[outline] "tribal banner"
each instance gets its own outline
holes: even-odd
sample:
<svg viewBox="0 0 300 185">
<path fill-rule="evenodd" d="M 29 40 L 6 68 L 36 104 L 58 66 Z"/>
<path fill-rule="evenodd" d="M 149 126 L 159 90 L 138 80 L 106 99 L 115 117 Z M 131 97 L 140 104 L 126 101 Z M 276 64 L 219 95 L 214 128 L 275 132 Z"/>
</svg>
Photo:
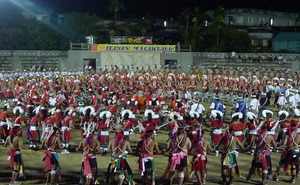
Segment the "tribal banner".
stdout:
<svg viewBox="0 0 300 185">
<path fill-rule="evenodd" d="M 175 52 L 176 50 L 176 45 L 129 45 L 103 44 L 93 44 L 92 47 L 92 51 L 95 52 L 149 52 L 166 53 Z"/>
</svg>

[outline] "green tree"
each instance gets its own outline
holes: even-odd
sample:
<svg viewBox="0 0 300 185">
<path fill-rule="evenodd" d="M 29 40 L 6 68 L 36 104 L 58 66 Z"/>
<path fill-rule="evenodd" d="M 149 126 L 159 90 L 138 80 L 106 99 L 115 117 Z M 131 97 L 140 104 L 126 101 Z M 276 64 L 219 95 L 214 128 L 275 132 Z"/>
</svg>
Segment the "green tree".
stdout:
<svg viewBox="0 0 300 185">
<path fill-rule="evenodd" d="M 230 27 L 226 26 L 227 27 L 224 27 L 221 34 L 220 43 L 223 49 L 223 51 L 229 52 L 233 51 L 240 52 L 246 52 L 250 50 L 251 46 L 251 41 L 249 36 L 248 33 L 244 31 L 240 31 Z"/>
<path fill-rule="evenodd" d="M 59 49 L 57 50 L 63 49 L 63 46 L 68 42 L 66 38 L 61 34 L 51 27 L 36 20 L 31 18 L 26 18 L 18 12 L 10 12 L 9 14 L 0 12 L 0 49 L 7 49 L 16 50 L 21 49 L 54 50 Z"/>
<path fill-rule="evenodd" d="M 218 47 L 219 43 L 219 40 L 221 32 L 225 25 L 224 21 L 225 19 L 225 15 L 226 15 L 225 11 L 223 7 L 218 7 L 214 12 L 212 19 L 211 29 L 209 30 L 211 30 L 211 34 L 215 35 L 216 37 L 216 44 Z"/>
<path fill-rule="evenodd" d="M 91 15 L 87 13 L 70 13 L 65 20 L 64 24 L 62 27 L 62 31 L 68 39 L 72 41 L 73 42 L 83 42 L 85 41 L 85 37 L 89 35 L 93 35 L 97 37 L 100 41 L 101 40 L 101 36 L 98 31 L 99 30 L 99 26 L 97 26 L 97 23 L 102 20 L 99 16 L 95 15 Z"/>
<path fill-rule="evenodd" d="M 199 7 L 195 7 L 191 8 L 187 8 L 181 15 L 182 20 L 186 21 L 185 22 L 185 23 L 184 44 L 191 44 L 193 49 L 196 50 L 198 50 L 203 40 L 204 33 L 205 27 L 205 21 L 210 21 L 210 17 L 204 12 L 201 11 Z"/>
<path fill-rule="evenodd" d="M 139 19 L 139 21 L 138 19 L 135 27 L 137 35 L 138 36 L 143 36 L 147 35 L 148 32 L 151 27 L 150 23 L 148 19 Z"/>
<path fill-rule="evenodd" d="M 109 9 L 110 12 L 114 12 L 114 20 L 117 21 L 118 16 L 119 12 L 125 8 L 124 5 L 124 3 L 120 0 L 110 0 Z"/>
</svg>

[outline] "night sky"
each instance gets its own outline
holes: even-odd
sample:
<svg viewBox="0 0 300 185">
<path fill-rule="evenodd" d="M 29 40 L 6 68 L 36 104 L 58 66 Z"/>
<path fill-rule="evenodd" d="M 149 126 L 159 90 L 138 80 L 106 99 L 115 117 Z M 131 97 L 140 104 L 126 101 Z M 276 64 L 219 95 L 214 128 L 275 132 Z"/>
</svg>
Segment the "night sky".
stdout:
<svg viewBox="0 0 300 185">
<path fill-rule="evenodd" d="M 224 8 L 247 8 L 264 9 L 266 10 L 300 12 L 300 0 L 119 0 L 123 2 L 125 9 L 121 11 L 121 18 L 140 17 L 145 17 L 149 16 L 155 18 L 169 18 L 173 17 L 176 18 L 180 13 L 182 11 L 188 7 L 199 6 L 203 10 L 214 9 L 219 6 L 224 6 Z M 30 1 L 37 5 L 48 9 L 52 12 L 59 13 L 65 13 L 77 11 L 84 12 L 88 12 L 92 14 L 97 14 L 105 18 L 112 18 L 113 14 L 108 11 L 109 0 L 10 0 L 13 1 Z"/>
</svg>

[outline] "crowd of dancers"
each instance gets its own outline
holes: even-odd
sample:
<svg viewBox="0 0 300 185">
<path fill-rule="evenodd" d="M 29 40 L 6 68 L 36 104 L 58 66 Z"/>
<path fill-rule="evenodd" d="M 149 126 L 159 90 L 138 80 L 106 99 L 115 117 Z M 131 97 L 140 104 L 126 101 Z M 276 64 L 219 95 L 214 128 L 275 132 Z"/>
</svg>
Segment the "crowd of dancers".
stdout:
<svg viewBox="0 0 300 185">
<path fill-rule="evenodd" d="M 82 139 L 75 151 L 83 150 L 84 161 L 82 162 L 80 184 L 98 184 L 98 168 L 96 158 L 97 153 L 104 155 L 111 152 L 111 159 L 106 174 L 106 184 L 135 184 L 132 171 L 126 157 L 134 151 L 139 157 L 139 172 L 142 178 L 142 184 L 155 185 L 154 150 L 156 154 L 165 153 L 169 156 L 169 163 L 161 178 L 169 178 L 171 185 L 176 173 L 179 185 L 187 181 L 191 175 L 195 174 L 198 184 L 205 184 L 206 179 L 207 149 L 218 155 L 221 151 L 221 170 L 222 184 L 233 183 L 234 175 L 240 175 L 237 157 L 239 152 L 245 152 L 253 155 L 251 167 L 245 180 L 249 182 L 256 169 L 262 178 L 262 184 L 266 184 L 266 179 L 272 179 L 278 181 L 281 168 L 286 172 L 290 171 L 291 183 L 295 183 L 299 170 L 299 164 L 300 126 L 299 122 L 300 112 L 297 108 L 300 101 L 298 91 L 300 82 L 298 73 L 293 74 L 289 71 L 276 70 L 250 69 L 246 70 L 238 68 L 232 69 L 198 68 L 191 66 L 188 73 L 183 72 L 181 68 L 171 69 L 167 66 L 163 67 L 159 66 L 136 67 L 132 66 L 113 66 L 105 67 L 96 71 L 88 66 L 84 72 L 78 71 L 38 71 L 1 73 L 0 78 L 0 98 L 2 102 L 2 109 L 0 113 L 0 127 L 2 143 L 10 148 L 7 154 L 10 158 L 10 165 L 13 169 L 11 184 L 19 184 L 16 180 L 24 175 L 23 161 L 21 155 L 23 146 L 22 133 L 22 127 L 25 127 L 30 149 L 35 150 L 45 148 L 44 158 L 47 184 L 59 184 L 61 169 L 57 153 L 58 149 L 63 154 L 69 154 L 71 135 L 71 129 L 79 128 Z M 156 133 L 161 129 L 168 130 L 168 141 L 166 146 L 160 148 L 155 138 Z M 141 140 L 138 144 L 136 149 L 132 150 L 130 144 L 130 135 L 134 132 L 141 132 Z M 278 151 L 282 149 L 281 159 L 276 169 L 272 171 L 271 153 Z M 226 94 L 236 97 L 236 102 L 232 105 L 225 106 L 220 97 Z M 208 109 L 201 102 L 203 96 L 210 93 L 216 94 Z M 188 172 L 188 155 L 192 155 L 192 172 Z M 210 141 L 204 138 L 205 128 L 209 128 Z M 225 123 L 225 115 L 230 116 L 231 120 L 229 124 Z M 110 141 L 111 134 L 114 134 L 114 140 Z"/>
</svg>

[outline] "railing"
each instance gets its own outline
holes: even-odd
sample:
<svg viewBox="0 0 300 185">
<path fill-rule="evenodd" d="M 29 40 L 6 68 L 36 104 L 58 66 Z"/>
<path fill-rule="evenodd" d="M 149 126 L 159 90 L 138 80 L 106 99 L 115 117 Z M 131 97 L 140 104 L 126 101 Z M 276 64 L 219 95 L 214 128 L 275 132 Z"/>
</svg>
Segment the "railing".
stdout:
<svg viewBox="0 0 300 185">
<path fill-rule="evenodd" d="M 70 43 L 70 50 L 91 50 L 90 44 L 84 43 Z"/>
<path fill-rule="evenodd" d="M 192 50 L 192 49 L 191 45 L 183 45 L 177 44 L 176 47 L 176 51 L 179 52 L 191 52 Z"/>
<path fill-rule="evenodd" d="M 91 48 L 90 44 L 82 43 L 70 43 L 70 50 L 91 50 Z M 177 44 L 176 47 L 176 52 L 192 52 L 192 48 L 191 45 L 183 45 Z"/>
</svg>

